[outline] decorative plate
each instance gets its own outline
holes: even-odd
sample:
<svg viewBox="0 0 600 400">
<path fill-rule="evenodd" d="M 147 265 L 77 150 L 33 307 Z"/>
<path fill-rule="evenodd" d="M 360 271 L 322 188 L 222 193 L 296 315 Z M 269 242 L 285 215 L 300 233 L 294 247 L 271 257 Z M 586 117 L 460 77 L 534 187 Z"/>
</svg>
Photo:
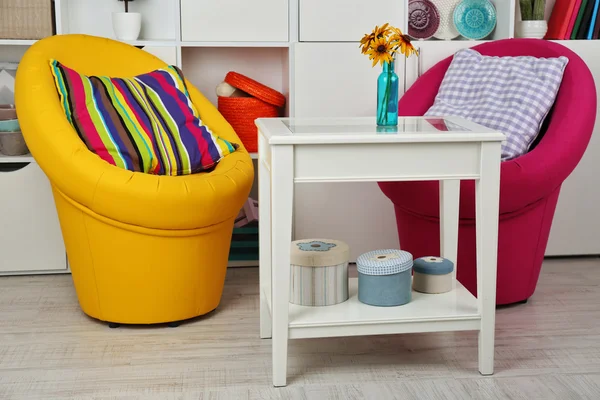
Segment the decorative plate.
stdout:
<svg viewBox="0 0 600 400">
<path fill-rule="evenodd" d="M 458 32 L 467 39 L 476 40 L 482 39 L 488 36 L 494 29 L 496 25 L 496 11 L 492 3 L 487 0 L 462 0 L 456 7 L 454 11 L 454 23 Z"/>
<path fill-rule="evenodd" d="M 435 38 L 443 40 L 450 40 L 455 38 L 460 35 L 455 26 L 453 14 L 456 6 L 462 0 L 433 0 L 435 5 L 437 8 L 440 15 L 440 23 L 438 28 L 434 35 Z"/>
<path fill-rule="evenodd" d="M 429 0 L 410 0 L 408 8 L 408 35 L 416 39 L 428 39 L 432 37 L 438 29 L 440 22 L 440 17 L 437 7 Z"/>
</svg>

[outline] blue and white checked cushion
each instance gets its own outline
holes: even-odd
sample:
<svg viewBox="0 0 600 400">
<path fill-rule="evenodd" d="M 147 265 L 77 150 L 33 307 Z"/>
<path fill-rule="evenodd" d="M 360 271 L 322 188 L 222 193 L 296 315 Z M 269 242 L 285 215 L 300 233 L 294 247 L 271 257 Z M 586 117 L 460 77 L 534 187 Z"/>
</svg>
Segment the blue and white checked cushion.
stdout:
<svg viewBox="0 0 600 400">
<path fill-rule="evenodd" d="M 538 58 L 530 56 L 506 57 L 484 56 L 472 49 L 465 49 L 456 53 L 444 77 L 434 103 L 424 115 L 429 116 L 460 116 L 487 127 L 504 133 L 507 138 L 502 147 L 502 160 L 512 159 L 526 153 L 539 132 L 542 124 L 554 102 L 562 80 L 564 70 L 568 62 L 567 57 L 549 58 Z"/>
</svg>

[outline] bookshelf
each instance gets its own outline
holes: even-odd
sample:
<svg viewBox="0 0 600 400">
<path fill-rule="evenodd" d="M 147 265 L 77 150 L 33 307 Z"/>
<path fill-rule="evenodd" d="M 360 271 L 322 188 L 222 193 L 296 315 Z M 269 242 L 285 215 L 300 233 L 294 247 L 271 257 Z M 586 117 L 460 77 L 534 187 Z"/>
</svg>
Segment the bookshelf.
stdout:
<svg viewBox="0 0 600 400">
<path fill-rule="evenodd" d="M 387 21 L 406 30 L 408 0 L 377 0 L 366 8 L 363 0 L 252 0 L 253 7 L 246 10 L 243 0 L 227 0 L 240 6 L 234 10 L 245 17 L 227 24 L 227 35 L 194 29 L 208 15 L 216 21 L 230 21 L 230 15 L 222 15 L 224 8 L 216 2 L 199 2 L 195 0 L 146 0 L 131 2 L 131 10 L 143 14 L 142 30 L 139 39 L 128 43 L 139 46 L 169 63 L 181 67 L 189 80 L 195 85 L 216 105 L 215 87 L 231 69 L 258 80 L 285 94 L 287 101 L 285 115 L 303 117 L 346 117 L 375 115 L 376 78 L 379 72 L 358 50 L 358 42 L 363 34 Z M 329 237 L 344 240 L 352 248 L 351 261 L 359 254 L 374 248 L 398 247 L 398 240 L 392 205 L 374 184 L 340 184 L 327 186 L 306 184 L 296 189 L 294 232 L 296 238 Z M 594 204 L 600 203 L 600 189 L 590 188 L 592 196 L 577 196 L 587 178 L 595 175 L 600 157 L 600 132 L 594 136 L 582 163 L 563 186 L 548 250 L 550 255 L 600 254 L 600 244 L 593 239 L 600 236 L 600 222 L 591 217 Z M 111 12 L 121 10 L 122 4 L 115 0 L 54 0 L 57 34 L 80 33 L 113 37 Z M 420 58 L 412 57 L 395 65 L 405 91 L 415 80 L 437 62 L 463 48 L 482 43 L 460 37 L 449 41 L 433 39 L 413 41 L 421 52 Z M 65 259 L 46 262 L 60 252 L 46 252 L 16 266 L 17 261 L 0 267 L 0 274 L 69 272 Z M 515 22 L 520 20 L 519 0 L 492 0 L 497 12 L 497 27 L 486 40 L 515 38 Z M 585 59 L 600 80 L 599 41 L 560 41 Z M 0 61 L 18 62 L 35 40 L 0 40 Z M 49 187 L 10 178 L 14 190 L 29 191 L 38 186 L 47 191 L 38 195 L 38 201 L 45 204 L 40 209 L 52 214 L 54 205 Z M 21 163 L 31 169 L 38 168 L 30 156 L 17 158 L 0 157 L 0 164 Z M 58 224 L 47 222 L 41 236 L 53 237 L 61 235 Z M 9 177 L 20 172 L 0 173 L 0 187 L 10 192 Z M 255 266 L 256 260 L 237 260 L 229 266 Z M 545 19 L 549 17 L 555 0 L 547 0 Z M 23 221 L 27 220 L 27 209 L 17 207 L 14 214 L 22 213 Z M 257 200 L 256 181 L 250 196 Z M 43 265 L 60 265 L 60 268 L 42 269 Z M 42 179 L 37 172 L 30 172 L 37 179 Z M 259 19 L 262 27 L 255 32 Z M 48 221 L 57 219 L 50 214 Z M 11 245 L 17 249 L 21 242 Z M 24 171 L 21 179 L 28 179 Z"/>
</svg>

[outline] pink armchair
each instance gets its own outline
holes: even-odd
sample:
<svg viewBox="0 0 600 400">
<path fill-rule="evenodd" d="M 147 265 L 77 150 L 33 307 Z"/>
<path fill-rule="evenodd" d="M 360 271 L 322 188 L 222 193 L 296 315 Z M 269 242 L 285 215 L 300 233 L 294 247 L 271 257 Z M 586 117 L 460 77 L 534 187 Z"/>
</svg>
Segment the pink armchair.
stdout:
<svg viewBox="0 0 600 400">
<path fill-rule="evenodd" d="M 574 53 L 560 44 L 536 39 L 507 39 L 481 44 L 473 48 L 484 55 L 497 56 L 510 56 L 529 55 L 537 57 L 551 57 L 566 56 L 569 60 L 553 109 L 547 118 L 543 131 L 531 150 L 518 158 L 503 162 L 501 166 L 500 213 L 498 248 L 497 305 L 526 301 L 534 292 L 538 279 L 562 182 L 570 175 L 584 154 L 593 130 L 596 114 L 596 93 L 594 80 L 586 64 Z M 401 247 L 417 257 L 439 254 L 439 199 L 437 182 L 380 182 L 379 187 L 394 204 Z M 472 293 L 476 294 L 476 274 L 474 181 L 461 181 L 459 237 L 457 268 L 459 281 Z M 424 114 L 432 104 L 452 57 L 448 57 L 436 65 L 420 77 L 400 100 L 399 109 L 403 116 L 419 116 Z"/>
</svg>

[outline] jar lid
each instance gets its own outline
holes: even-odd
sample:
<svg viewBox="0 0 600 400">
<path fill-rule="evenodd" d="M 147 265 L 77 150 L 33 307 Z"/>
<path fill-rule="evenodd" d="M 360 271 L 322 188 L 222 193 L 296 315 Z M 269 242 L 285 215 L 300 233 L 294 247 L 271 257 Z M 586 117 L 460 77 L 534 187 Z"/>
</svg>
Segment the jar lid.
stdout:
<svg viewBox="0 0 600 400">
<path fill-rule="evenodd" d="M 224 81 L 230 85 L 247 93 L 254 97 L 274 106 L 281 107 L 285 105 L 286 99 L 284 95 L 277 91 L 244 75 L 231 71 L 226 74 Z"/>
<path fill-rule="evenodd" d="M 419 258 L 414 261 L 414 271 L 419 273 L 433 275 L 440 275 L 447 274 L 452 272 L 454 268 L 453 262 L 447 259 L 440 257 L 427 256 Z"/>
<path fill-rule="evenodd" d="M 386 249 L 384 250 L 377 250 L 365 253 L 359 256 L 356 261 L 358 273 L 359 272 L 366 275 L 390 275 L 400 273 L 411 269 L 413 265 L 413 258 L 411 253 L 405 251 L 393 249 Z"/>
<path fill-rule="evenodd" d="M 291 264 L 310 267 L 321 267 L 338 265 L 349 262 L 349 246 L 345 243 L 339 240 L 323 239 L 307 239 L 301 240 L 293 241 L 291 247 Z"/>
</svg>

